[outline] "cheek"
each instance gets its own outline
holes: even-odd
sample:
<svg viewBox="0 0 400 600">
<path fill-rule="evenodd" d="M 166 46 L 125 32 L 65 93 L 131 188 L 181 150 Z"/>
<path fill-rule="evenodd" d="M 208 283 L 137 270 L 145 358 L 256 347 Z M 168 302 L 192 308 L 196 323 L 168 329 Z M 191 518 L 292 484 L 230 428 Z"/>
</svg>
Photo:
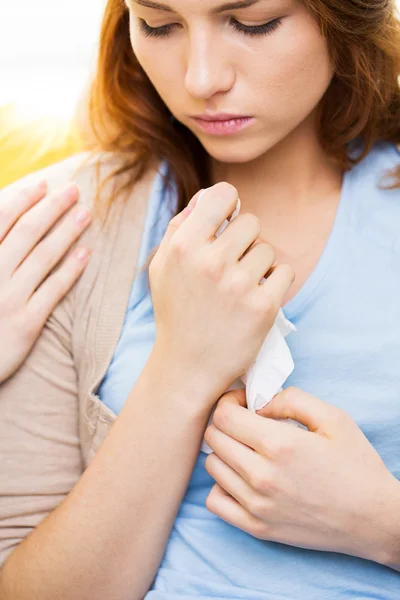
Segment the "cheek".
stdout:
<svg viewBox="0 0 400 600">
<path fill-rule="evenodd" d="M 169 109 L 173 111 L 173 107 L 177 105 L 182 87 L 182 79 L 176 66 L 177 62 L 171 57 L 171 53 L 165 50 L 160 52 L 161 43 L 156 51 L 151 44 L 145 43 L 135 51 L 136 56 L 147 76 L 161 98 Z"/>
<path fill-rule="evenodd" d="M 327 46 L 315 22 L 307 14 L 293 19 L 280 36 L 266 60 L 264 55 L 263 68 L 259 57 L 258 73 L 264 73 L 264 77 L 259 82 L 259 97 L 267 98 L 266 108 L 278 118 L 286 119 L 290 115 L 304 117 L 313 110 L 320 100 L 328 87 L 333 75 L 333 71 L 330 61 Z"/>
<path fill-rule="evenodd" d="M 171 93 L 173 89 L 177 89 L 176 82 L 177 73 L 175 68 L 176 62 L 171 55 L 171 49 L 166 49 L 164 40 L 150 39 L 146 38 L 137 30 L 137 26 L 133 25 L 131 19 L 130 34 L 132 49 L 138 61 L 149 79 L 163 100 L 168 104 L 168 93 Z"/>
</svg>

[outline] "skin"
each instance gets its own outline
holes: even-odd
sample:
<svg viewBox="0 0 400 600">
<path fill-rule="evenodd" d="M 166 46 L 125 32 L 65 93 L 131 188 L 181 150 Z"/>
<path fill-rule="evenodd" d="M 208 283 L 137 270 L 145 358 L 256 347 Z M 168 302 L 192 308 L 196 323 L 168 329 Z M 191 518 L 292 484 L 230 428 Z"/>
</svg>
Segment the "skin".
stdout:
<svg viewBox="0 0 400 600">
<path fill-rule="evenodd" d="M 250 212 L 258 218 L 260 229 L 257 240 L 267 239 L 274 248 L 278 264 L 285 261 L 295 269 L 299 282 L 285 295 L 285 302 L 296 293 L 317 262 L 331 229 L 340 195 L 342 175 L 323 153 L 318 141 L 315 111 L 333 76 L 326 42 L 313 19 L 301 3 L 289 0 L 261 0 L 248 7 L 215 14 L 214 9 L 222 4 L 214 0 L 169 0 L 162 2 L 170 11 L 140 5 L 140 0 L 128 2 L 132 48 L 143 68 L 172 114 L 195 134 L 211 157 L 214 182 L 228 180 L 240 193 L 242 212 Z M 375 560 L 400 570 L 399 523 L 396 511 L 400 497 L 400 484 L 390 473 L 349 415 L 308 394 L 294 388 L 277 396 L 269 408 L 254 416 L 241 408 L 244 398 L 229 394 L 222 397 L 212 425 L 206 432 L 206 440 L 215 452 L 207 458 L 206 467 L 217 482 L 207 501 L 208 508 L 228 522 L 258 537 L 310 548 L 341 552 Z M 234 135 L 219 137 L 204 133 L 190 117 L 205 111 L 231 113 L 255 117 L 253 125 Z M 259 25 L 281 17 L 281 24 L 269 35 L 247 36 L 232 27 L 232 19 L 249 26 Z M 268 417 L 287 416 L 288 406 L 311 431 L 302 431 L 282 423 L 271 423 Z M 307 492 L 295 494 L 289 480 L 308 481 L 311 473 L 315 482 L 313 498 Z M 140 28 L 140 19 L 153 28 L 172 26 L 167 37 L 147 37 Z M 267 441 L 271 432 L 284 442 L 275 446 L 271 461 Z M 334 494 L 325 493 L 332 483 L 327 461 L 335 467 Z M 236 236 L 246 229 L 243 214 L 235 222 Z M 340 510 L 335 509 L 336 498 L 341 498 Z M 318 508 L 318 520 L 312 516 L 316 504 Z M 295 455 L 304 456 L 307 460 L 294 459 Z M 316 407 L 320 421 L 313 416 Z M 327 444 L 330 437 L 338 443 Z M 301 407 L 299 415 L 293 407 Z"/>
<path fill-rule="evenodd" d="M 5 193 L 0 199 L 0 337 L 2 341 L 0 351 L 0 383 L 8 378 L 22 363 L 27 356 L 51 312 L 80 276 L 89 260 L 89 250 L 83 247 L 77 247 L 57 270 L 53 270 L 92 220 L 86 207 L 76 207 L 79 193 L 76 185 L 72 184 L 66 189 L 46 196 L 46 183 L 42 182 L 36 186 L 27 188 L 11 197 Z"/>
</svg>

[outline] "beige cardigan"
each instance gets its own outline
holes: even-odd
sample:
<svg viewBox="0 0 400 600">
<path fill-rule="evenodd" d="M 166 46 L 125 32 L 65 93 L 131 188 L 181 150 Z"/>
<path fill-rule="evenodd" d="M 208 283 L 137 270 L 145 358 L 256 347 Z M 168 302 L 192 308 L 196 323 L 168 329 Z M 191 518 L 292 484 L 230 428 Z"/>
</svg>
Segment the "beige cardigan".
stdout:
<svg viewBox="0 0 400 600">
<path fill-rule="evenodd" d="M 96 219 L 83 240 L 93 249 L 92 260 L 77 285 L 61 303 L 49 319 L 31 354 L 18 372 L 0 387 L 0 567 L 11 552 L 69 493 L 106 437 L 115 416 L 97 397 L 96 390 L 105 373 L 114 353 L 122 328 L 136 266 L 151 185 L 157 170 L 155 165 L 136 186 L 131 194 L 113 205 L 103 225 Z M 50 189 L 58 188 L 71 180 L 77 181 L 81 191 L 80 201 L 91 206 L 97 189 L 96 168 L 93 160 L 76 173 L 85 156 L 79 155 L 5 188 L 0 195 L 13 194 L 21 185 L 43 178 L 47 179 Z M 112 158 L 105 155 L 102 159 L 102 175 L 116 166 Z M 105 190 L 105 195 L 110 194 L 111 183 Z"/>
</svg>

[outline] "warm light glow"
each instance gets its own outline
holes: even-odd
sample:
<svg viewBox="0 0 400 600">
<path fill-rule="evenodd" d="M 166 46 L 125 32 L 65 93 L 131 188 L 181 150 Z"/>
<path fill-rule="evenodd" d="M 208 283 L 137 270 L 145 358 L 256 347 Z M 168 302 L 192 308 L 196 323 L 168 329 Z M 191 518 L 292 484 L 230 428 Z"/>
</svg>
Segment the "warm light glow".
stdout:
<svg viewBox="0 0 400 600">
<path fill-rule="evenodd" d="M 12 104 L 16 106 L 18 115 L 25 119 L 39 118 L 44 115 L 67 120 L 73 115 L 76 105 L 87 81 L 94 58 L 104 4 L 104 0 L 70 0 L 63 2 L 52 0 L 19 0 L 15 2 L 8 0 L 0 3 L 0 71 L 1 75 L 0 98 L 0 105 Z"/>
</svg>

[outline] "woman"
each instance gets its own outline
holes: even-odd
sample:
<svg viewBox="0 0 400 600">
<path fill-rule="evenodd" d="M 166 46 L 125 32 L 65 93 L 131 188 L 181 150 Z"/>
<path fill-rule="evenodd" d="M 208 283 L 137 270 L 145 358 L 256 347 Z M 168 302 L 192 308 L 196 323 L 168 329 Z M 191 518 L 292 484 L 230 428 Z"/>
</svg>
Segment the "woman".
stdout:
<svg viewBox="0 0 400 600">
<path fill-rule="evenodd" d="M 219 0 L 130 1 L 108 0 L 103 26 L 98 71 L 91 95 L 93 130 L 103 153 L 87 162 L 76 177 L 84 203 L 96 202 L 99 215 L 84 242 L 94 248 L 89 267 L 71 294 L 56 308 L 24 366 L 1 387 L 0 453 L 4 458 L 0 523 L 1 555 L 0 597 L 4 599 L 140 599 L 213 598 L 246 599 L 397 598 L 399 587 L 400 411 L 398 294 L 399 142 L 399 29 L 392 2 L 249 1 L 224 4 Z M 239 377 L 255 358 L 281 306 L 298 330 L 286 338 L 296 366 L 283 391 L 258 415 L 246 410 Z M 72 177 L 80 157 L 54 168 L 49 175 L 58 184 Z M 236 205 L 239 193 L 243 211 L 217 239 L 215 234 Z M 204 436 L 214 452 L 208 457 L 198 449 Z M 277 420 L 289 416 L 307 427 L 308 431 Z M 221 395 L 210 427 L 208 416 Z M 198 204 L 198 190 L 209 187 Z"/>
<path fill-rule="evenodd" d="M 49 275 L 80 235 L 88 226 L 92 217 L 86 208 L 75 207 L 78 199 L 78 191 L 75 185 L 70 185 L 64 190 L 52 195 L 46 195 L 47 182 L 41 181 L 38 185 L 26 188 L 17 194 L 13 193 L 9 198 L 4 191 L 0 209 L 0 307 L 0 338 L 2 342 L 0 353 L 0 383 L 8 378 L 20 365 L 28 354 L 47 319 L 56 305 L 65 295 L 82 273 L 88 261 L 89 253 L 87 248 L 76 248 L 58 270 Z"/>
</svg>

